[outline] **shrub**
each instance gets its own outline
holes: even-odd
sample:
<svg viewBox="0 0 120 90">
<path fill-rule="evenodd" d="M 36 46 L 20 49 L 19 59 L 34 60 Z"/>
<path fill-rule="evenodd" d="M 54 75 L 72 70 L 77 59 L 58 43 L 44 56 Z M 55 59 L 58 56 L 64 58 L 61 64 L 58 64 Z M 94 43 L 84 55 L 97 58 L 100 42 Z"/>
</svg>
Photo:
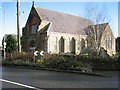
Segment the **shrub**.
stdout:
<svg viewBox="0 0 120 90">
<path fill-rule="evenodd" d="M 48 53 L 46 54 L 41 58 L 44 60 L 48 60 L 52 58 L 54 56 L 56 56 Z"/>
<path fill-rule="evenodd" d="M 82 71 L 84 67 L 85 71 L 87 71 L 87 72 L 91 70 L 88 70 L 88 66 L 85 64 L 81 62 L 76 60 L 73 56 L 68 56 L 70 57 L 61 55 L 55 55 L 57 56 L 53 56 L 53 57 L 49 59 L 44 61 L 45 66 L 48 68 L 53 68 L 65 70 L 77 70 Z"/>
<path fill-rule="evenodd" d="M 27 52 L 18 52 L 14 53 L 10 53 L 13 55 L 7 54 L 7 58 L 5 59 L 10 60 L 19 60 L 19 59 L 23 60 L 32 61 L 33 59 L 33 53 Z"/>
<path fill-rule="evenodd" d="M 41 59 L 41 56 L 37 56 L 35 62 L 33 60 L 33 53 L 21 52 L 22 53 L 17 52 L 19 53 L 12 53 L 12 57 L 7 57 L 7 60 L 9 61 L 4 61 L 3 64 L 10 64 L 21 65 L 25 65 L 34 67 L 47 68 L 51 68 L 65 70 L 73 70 L 87 72 L 91 72 L 93 70 L 117 70 L 119 69 L 119 65 L 118 64 L 120 60 L 120 56 L 113 56 L 108 59 L 110 60 L 106 60 L 105 58 L 93 56 L 85 55 L 57 55 L 45 54 Z"/>
<path fill-rule="evenodd" d="M 93 70 L 118 70 L 118 59 L 114 57 L 113 59 L 113 57 L 109 57 L 109 61 L 108 59 L 106 60 L 105 58 L 93 56 L 82 55 L 78 55 L 77 58 L 78 61 L 81 61 L 89 65 L 90 65 Z"/>
</svg>

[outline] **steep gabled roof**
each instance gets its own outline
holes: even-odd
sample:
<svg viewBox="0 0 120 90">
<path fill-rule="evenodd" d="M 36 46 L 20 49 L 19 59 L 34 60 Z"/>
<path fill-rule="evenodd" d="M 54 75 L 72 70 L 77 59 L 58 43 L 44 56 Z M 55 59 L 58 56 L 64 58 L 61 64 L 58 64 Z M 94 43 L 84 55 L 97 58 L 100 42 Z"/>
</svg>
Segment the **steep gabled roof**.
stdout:
<svg viewBox="0 0 120 90">
<path fill-rule="evenodd" d="M 100 30 L 104 31 L 105 30 L 107 25 L 109 24 L 107 23 L 101 23 L 103 24 L 99 24 L 93 25 Z"/>
<path fill-rule="evenodd" d="M 92 25 L 92 22 L 91 24 L 90 20 L 77 16 L 72 15 L 59 12 L 46 9 L 37 7 L 34 6 L 34 7 L 38 14 L 41 19 L 47 21 L 51 22 L 51 27 L 49 28 L 49 32 L 54 32 L 67 33 L 74 34 L 78 34 L 78 33 L 82 35 L 85 35 L 84 28 L 85 28 L 90 25 Z"/>
<path fill-rule="evenodd" d="M 103 24 L 90 25 L 83 30 L 87 33 L 88 32 L 92 32 L 92 30 L 95 30 L 96 32 L 96 30 L 101 32 L 102 34 L 104 32 L 108 24 L 109 25 L 108 23 L 107 23 L 101 23 Z M 93 33 L 94 33 L 94 32 L 93 31 Z"/>
</svg>

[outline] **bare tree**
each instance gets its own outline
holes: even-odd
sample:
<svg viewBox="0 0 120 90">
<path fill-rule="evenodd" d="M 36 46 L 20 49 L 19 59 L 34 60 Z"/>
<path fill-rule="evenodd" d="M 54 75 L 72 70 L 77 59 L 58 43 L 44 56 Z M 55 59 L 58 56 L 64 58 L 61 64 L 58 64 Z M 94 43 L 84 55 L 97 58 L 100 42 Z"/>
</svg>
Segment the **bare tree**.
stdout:
<svg viewBox="0 0 120 90">
<path fill-rule="evenodd" d="M 104 23 L 109 21 L 109 18 L 107 17 L 109 17 L 107 13 L 107 9 L 106 6 L 102 5 L 104 6 L 93 5 L 89 4 L 87 5 L 86 6 L 84 12 L 84 17 L 90 19 L 90 20 L 93 24 L 97 24 Z"/>
<path fill-rule="evenodd" d="M 96 51 L 97 53 L 98 54 L 99 54 L 100 48 L 102 43 L 101 42 L 103 33 L 103 29 L 104 30 L 106 25 L 107 25 L 107 23 L 105 24 L 101 24 L 88 26 L 85 30 L 85 32 L 87 36 L 88 47 L 90 47 Z"/>
<path fill-rule="evenodd" d="M 87 18 L 94 24 L 89 26 L 85 29 L 86 36 L 87 34 L 88 47 L 90 47 L 96 51 L 97 55 L 99 55 L 100 50 L 102 42 L 101 44 L 101 41 L 103 32 L 105 28 L 108 23 L 105 23 L 109 21 L 108 18 L 106 11 L 107 11 L 105 6 L 101 7 L 95 6 L 91 6 L 87 5 L 87 7 L 85 9 L 85 18 Z M 105 24 L 100 24 L 100 23 L 104 23 Z"/>
</svg>

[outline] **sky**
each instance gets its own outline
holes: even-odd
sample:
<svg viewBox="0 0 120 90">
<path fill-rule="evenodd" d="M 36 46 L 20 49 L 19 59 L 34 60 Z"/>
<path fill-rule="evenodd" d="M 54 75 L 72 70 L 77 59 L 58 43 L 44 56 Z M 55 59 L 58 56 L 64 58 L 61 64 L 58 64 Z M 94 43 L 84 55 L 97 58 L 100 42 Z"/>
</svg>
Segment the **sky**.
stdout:
<svg viewBox="0 0 120 90">
<path fill-rule="evenodd" d="M 49 9 L 57 11 L 66 13 L 82 17 L 86 17 L 84 16 L 85 8 L 85 7 L 90 5 L 105 6 L 107 11 L 106 10 L 107 14 L 107 15 L 110 19 L 109 23 L 111 28 L 113 32 L 115 37 L 119 36 L 118 35 L 118 4 L 117 0 L 116 2 L 76 2 L 78 1 L 74 2 L 68 2 L 70 1 L 64 2 L 55 2 L 51 1 L 53 2 L 35 2 L 35 6 Z M 1 42 L 4 35 L 5 34 L 17 34 L 17 14 L 16 16 L 17 12 L 16 2 L 15 0 L 11 2 L 5 1 L 0 2 L 0 45 L 1 47 Z M 28 16 L 30 12 L 32 4 L 32 1 L 28 2 L 25 2 L 21 1 L 20 6 L 20 25 L 21 35 L 22 33 L 22 29 L 25 25 L 28 18 Z"/>
</svg>

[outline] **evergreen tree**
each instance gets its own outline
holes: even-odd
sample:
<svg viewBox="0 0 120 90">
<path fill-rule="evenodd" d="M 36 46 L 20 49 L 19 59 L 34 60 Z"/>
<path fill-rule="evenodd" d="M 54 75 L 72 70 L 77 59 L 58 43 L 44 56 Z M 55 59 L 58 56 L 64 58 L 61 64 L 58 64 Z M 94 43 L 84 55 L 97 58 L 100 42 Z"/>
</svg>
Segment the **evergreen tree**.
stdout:
<svg viewBox="0 0 120 90">
<path fill-rule="evenodd" d="M 18 51 L 17 50 L 17 42 L 16 38 L 12 35 L 8 35 L 6 39 L 5 38 L 6 46 L 6 50 L 5 48 L 6 53 L 10 53 Z"/>
</svg>

